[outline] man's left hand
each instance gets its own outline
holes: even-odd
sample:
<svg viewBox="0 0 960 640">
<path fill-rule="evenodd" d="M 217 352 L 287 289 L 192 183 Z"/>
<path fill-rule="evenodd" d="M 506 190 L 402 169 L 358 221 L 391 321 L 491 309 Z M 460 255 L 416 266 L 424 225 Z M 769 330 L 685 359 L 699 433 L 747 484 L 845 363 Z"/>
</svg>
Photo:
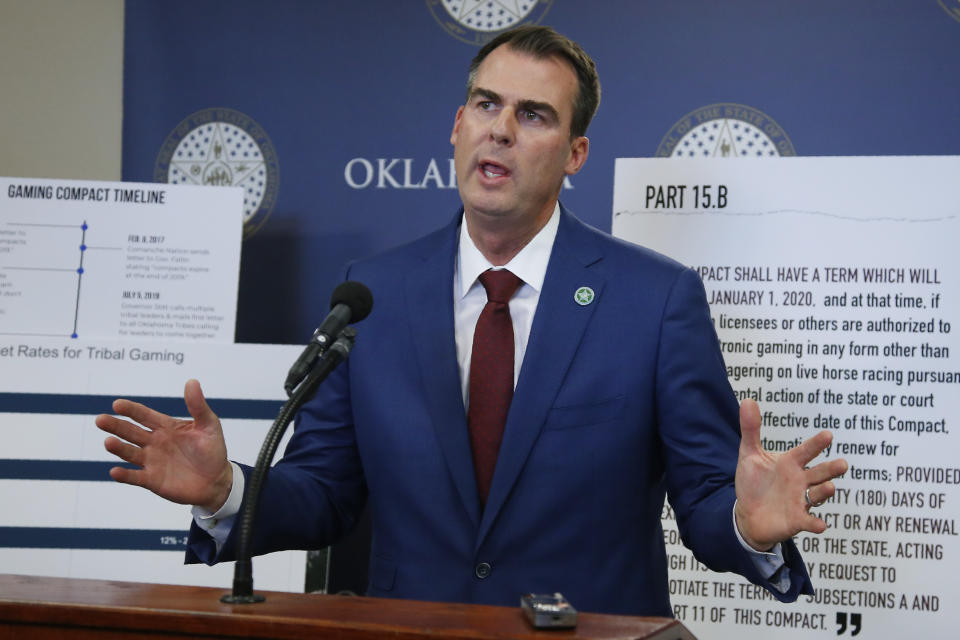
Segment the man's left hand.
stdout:
<svg viewBox="0 0 960 640">
<path fill-rule="evenodd" d="M 735 481 L 737 501 L 735 511 L 736 522 L 742 537 L 750 546 L 759 551 L 767 551 L 777 544 L 803 531 L 821 533 L 827 529 L 826 522 L 808 512 L 812 506 L 818 506 L 833 496 L 836 490 L 832 479 L 844 474 L 849 466 L 844 459 L 835 459 L 806 468 L 832 441 L 832 433 L 823 431 L 790 450 L 779 454 L 763 450 L 760 437 L 761 419 L 759 407 L 753 400 L 744 400 L 740 407 L 741 441 Z"/>
</svg>

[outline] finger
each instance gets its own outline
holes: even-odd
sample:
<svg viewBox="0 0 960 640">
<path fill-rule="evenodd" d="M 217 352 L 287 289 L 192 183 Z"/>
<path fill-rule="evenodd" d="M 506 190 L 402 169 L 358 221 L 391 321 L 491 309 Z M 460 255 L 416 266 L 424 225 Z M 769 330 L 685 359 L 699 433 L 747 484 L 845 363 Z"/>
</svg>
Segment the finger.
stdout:
<svg viewBox="0 0 960 640">
<path fill-rule="evenodd" d="M 845 459 L 836 459 L 820 463 L 806 471 L 806 479 L 809 485 L 817 485 L 842 475 L 847 471 L 848 465 Z"/>
<path fill-rule="evenodd" d="M 132 419 L 151 430 L 156 430 L 161 428 L 174 426 L 178 421 L 170 416 L 154 410 L 142 404 L 124 399 L 116 399 L 112 407 L 115 413 Z"/>
<path fill-rule="evenodd" d="M 151 432 L 144 429 L 133 423 L 105 414 L 101 414 L 95 418 L 95 423 L 97 427 L 104 431 L 120 438 L 140 447 L 144 446 L 148 443 Z"/>
<path fill-rule="evenodd" d="M 801 526 L 801 530 L 817 534 L 823 533 L 827 528 L 825 521 L 815 516 L 809 514 Z"/>
<path fill-rule="evenodd" d="M 185 384 L 184 393 L 184 398 L 188 411 L 193 419 L 198 425 L 205 426 L 215 423 L 218 419 L 206 401 L 199 381 L 192 379 Z"/>
<path fill-rule="evenodd" d="M 138 486 L 143 486 L 143 476 L 142 471 L 123 467 L 114 467 L 110 469 L 109 473 L 112 479 L 118 482 Z"/>
<path fill-rule="evenodd" d="M 116 438 L 110 437 L 105 440 L 104 446 L 107 451 L 125 461 L 141 467 L 143 466 L 144 458 L 144 450 Z"/>
<path fill-rule="evenodd" d="M 761 417 L 759 408 L 756 402 L 750 399 L 745 399 L 741 402 L 739 411 L 740 417 L 741 440 L 740 447 L 740 454 L 741 456 L 753 453 L 762 450 L 760 435 L 761 425 Z"/>
<path fill-rule="evenodd" d="M 835 495 L 836 488 L 833 482 L 828 481 L 817 485 L 809 487 L 806 494 L 809 497 L 812 507 L 820 506 Z"/>
<path fill-rule="evenodd" d="M 830 432 L 822 431 L 790 450 L 785 454 L 800 466 L 806 466 L 824 450 L 832 441 L 833 436 Z"/>
</svg>

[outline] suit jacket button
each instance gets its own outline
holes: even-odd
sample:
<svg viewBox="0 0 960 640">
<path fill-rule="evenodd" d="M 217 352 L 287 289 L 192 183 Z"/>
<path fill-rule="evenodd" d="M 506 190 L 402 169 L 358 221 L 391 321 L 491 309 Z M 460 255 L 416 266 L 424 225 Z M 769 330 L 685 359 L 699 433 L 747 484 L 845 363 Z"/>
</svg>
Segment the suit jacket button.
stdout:
<svg viewBox="0 0 960 640">
<path fill-rule="evenodd" d="M 484 579 L 490 575 L 492 568 L 490 564 L 486 562 L 481 562 L 475 566 L 475 574 L 477 578 Z"/>
</svg>

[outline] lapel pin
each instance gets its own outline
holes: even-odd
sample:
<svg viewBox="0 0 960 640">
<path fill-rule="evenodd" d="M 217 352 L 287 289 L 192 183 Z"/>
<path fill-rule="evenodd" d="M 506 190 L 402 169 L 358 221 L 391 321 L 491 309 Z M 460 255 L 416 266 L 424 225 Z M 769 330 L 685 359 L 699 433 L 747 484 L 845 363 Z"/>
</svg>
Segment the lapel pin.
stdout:
<svg viewBox="0 0 960 640">
<path fill-rule="evenodd" d="M 574 299 L 576 303 L 582 306 L 586 306 L 592 303 L 595 297 L 594 291 L 589 287 L 584 286 L 577 289 L 574 295 Z"/>
</svg>

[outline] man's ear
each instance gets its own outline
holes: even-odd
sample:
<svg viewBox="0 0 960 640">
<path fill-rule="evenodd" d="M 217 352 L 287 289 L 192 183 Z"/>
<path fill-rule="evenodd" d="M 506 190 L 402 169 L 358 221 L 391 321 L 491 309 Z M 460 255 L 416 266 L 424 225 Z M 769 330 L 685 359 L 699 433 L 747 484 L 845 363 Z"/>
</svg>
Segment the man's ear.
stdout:
<svg viewBox="0 0 960 640">
<path fill-rule="evenodd" d="M 571 153 L 565 168 L 566 175 L 573 175 L 579 172 L 586 162 L 589 152 L 589 139 L 583 135 L 574 139 L 571 143 Z"/>
<path fill-rule="evenodd" d="M 450 141 L 451 144 L 455 145 L 457 138 L 464 109 L 464 106 L 460 106 L 457 111 L 455 116 L 455 120 L 451 134 Z"/>
</svg>

